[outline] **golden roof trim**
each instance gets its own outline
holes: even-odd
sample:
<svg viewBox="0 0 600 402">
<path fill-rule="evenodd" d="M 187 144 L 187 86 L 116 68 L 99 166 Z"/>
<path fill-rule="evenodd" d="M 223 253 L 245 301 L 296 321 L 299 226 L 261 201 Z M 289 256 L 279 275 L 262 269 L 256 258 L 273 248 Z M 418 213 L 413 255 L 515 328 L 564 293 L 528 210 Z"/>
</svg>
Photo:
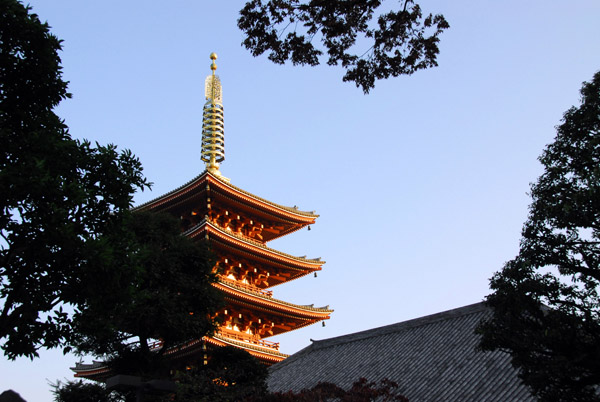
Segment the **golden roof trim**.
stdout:
<svg viewBox="0 0 600 402">
<path fill-rule="evenodd" d="M 281 251 L 270 248 L 261 243 L 246 237 L 238 235 L 234 233 L 226 231 L 204 218 L 201 222 L 181 234 L 185 236 L 189 235 L 197 231 L 206 225 L 224 235 L 247 244 L 248 245 L 257 247 L 265 251 L 273 253 L 281 257 L 288 258 L 295 261 L 312 264 L 319 266 L 327 263 L 319 258 L 310 259 L 294 256 Z"/>
<path fill-rule="evenodd" d="M 318 308 L 320 307 L 313 307 L 313 305 L 299 305 L 270 297 L 257 292 L 252 291 L 235 285 L 231 283 L 227 283 L 220 281 L 216 282 L 223 286 L 227 287 L 245 294 L 257 297 L 266 301 L 273 302 L 284 306 L 291 307 L 301 310 L 316 312 L 321 313 L 330 313 L 334 311 L 334 310 L 326 308 L 329 306 Z"/>
<path fill-rule="evenodd" d="M 223 178 L 215 175 L 205 170 L 205 171 L 179 187 L 153 199 L 145 202 L 131 209 L 134 211 L 140 210 L 169 197 L 191 186 L 186 192 L 191 190 L 196 187 L 194 184 L 199 184 L 205 177 L 209 176 L 217 180 L 219 184 L 222 184 L 226 187 L 228 187 L 256 200 L 267 204 L 281 210 L 301 216 L 316 218 L 320 216 L 312 211 L 313 212 L 304 211 L 291 207 L 278 204 L 255 195 L 228 182 Z"/>
<path fill-rule="evenodd" d="M 220 335 L 216 333 L 212 336 L 206 339 L 216 339 L 222 342 L 228 343 L 245 348 L 253 350 L 257 352 L 263 353 L 277 357 L 287 358 L 289 355 L 280 352 L 266 347 L 263 348 L 259 346 L 234 340 Z"/>
<path fill-rule="evenodd" d="M 221 183 L 250 197 L 255 199 L 255 200 L 263 202 L 270 205 L 298 215 L 306 216 L 311 217 L 318 217 L 320 216 L 314 212 L 316 211 L 303 211 L 293 207 L 290 207 L 278 204 L 255 195 L 232 184 L 221 179 L 217 176 L 210 174 L 210 172 L 207 172 L 213 177 L 218 179 Z"/>
</svg>

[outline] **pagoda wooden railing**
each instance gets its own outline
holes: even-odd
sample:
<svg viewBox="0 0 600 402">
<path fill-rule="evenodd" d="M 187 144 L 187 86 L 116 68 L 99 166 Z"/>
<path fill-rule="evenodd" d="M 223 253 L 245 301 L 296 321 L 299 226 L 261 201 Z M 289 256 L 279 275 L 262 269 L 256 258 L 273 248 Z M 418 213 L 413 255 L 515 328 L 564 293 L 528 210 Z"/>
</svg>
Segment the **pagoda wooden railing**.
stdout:
<svg viewBox="0 0 600 402">
<path fill-rule="evenodd" d="M 271 349 L 279 351 L 279 342 L 274 342 L 261 339 L 257 336 L 226 329 L 222 328 L 215 333 L 223 337 L 234 340 L 240 342 L 249 343 L 253 345 Z M 149 349 L 152 351 L 160 350 L 163 346 L 163 341 L 155 341 L 149 344 Z"/>
<path fill-rule="evenodd" d="M 247 343 L 258 346 L 275 350 L 279 351 L 279 342 L 273 342 L 261 339 L 257 336 L 222 328 L 216 332 L 223 337 L 237 341 Z"/>
<path fill-rule="evenodd" d="M 267 297 L 273 297 L 273 291 L 269 291 L 261 289 L 255 286 L 238 281 L 233 280 L 226 277 L 221 276 L 218 280 L 226 284 L 229 284 L 238 288 L 241 288 L 248 291 L 260 294 Z"/>
</svg>

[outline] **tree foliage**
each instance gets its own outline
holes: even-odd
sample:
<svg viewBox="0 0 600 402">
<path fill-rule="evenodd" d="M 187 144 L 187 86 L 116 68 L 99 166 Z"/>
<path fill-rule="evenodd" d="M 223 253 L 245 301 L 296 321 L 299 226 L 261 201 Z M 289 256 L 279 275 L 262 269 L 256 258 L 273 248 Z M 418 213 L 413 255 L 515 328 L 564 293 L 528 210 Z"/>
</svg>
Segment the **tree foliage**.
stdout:
<svg viewBox="0 0 600 402">
<path fill-rule="evenodd" d="M 4 353 L 10 358 L 21 356 L 36 357 L 38 348 L 65 345 L 72 334 L 70 316 L 62 309 L 67 305 L 77 305 L 82 302 L 82 294 L 79 290 L 81 274 L 99 243 L 94 241 L 120 225 L 124 213 L 130 208 L 134 191 L 148 187 L 139 161 L 129 151 L 117 152 L 114 145 L 102 146 L 72 139 L 65 124 L 52 110 L 67 96 L 67 83 L 62 80 L 59 53 L 61 43 L 28 7 L 15 0 L 0 0 L 0 144 L 0 299 L 3 304 L 0 311 L 0 339 Z"/>
<path fill-rule="evenodd" d="M 214 349 L 210 351 L 208 364 L 195 367 L 190 370 L 178 373 L 176 378 L 179 383 L 177 393 L 174 399 L 175 402 L 193 402 L 260 401 L 264 400 L 267 394 L 266 381 L 268 374 L 267 367 L 247 352 L 238 348 L 229 346 Z"/>
<path fill-rule="evenodd" d="M 68 381 L 64 383 L 57 381 L 57 383 L 51 385 L 53 389 L 52 393 L 54 396 L 54 402 L 122 402 L 123 398 L 119 395 L 117 393 L 108 391 L 103 385 L 96 383 L 87 383 L 80 380 L 78 381 Z"/>
<path fill-rule="evenodd" d="M 437 66 L 439 35 L 450 26 L 442 14 L 423 16 L 420 6 L 412 0 L 404 0 L 401 9 L 389 11 L 376 16 L 376 12 L 382 4 L 383 0 L 251 0 L 241 10 L 238 25 L 246 36 L 242 44 L 255 56 L 268 52 L 268 58 L 275 63 L 282 64 L 289 60 L 295 65 L 319 65 L 325 53 L 328 65 L 341 65 L 346 71 L 342 81 L 352 81 L 366 93 L 375 86 L 375 80 L 402 75 L 410 75 L 419 70 Z M 321 39 L 322 48 L 315 46 L 314 41 Z"/>
<path fill-rule="evenodd" d="M 90 268 L 82 279 L 82 289 L 87 296 L 79 306 L 73 320 L 75 334 L 73 344 L 79 353 L 90 353 L 106 359 L 112 364 L 114 373 L 146 376 L 148 378 L 168 378 L 168 365 L 164 356 L 166 351 L 185 342 L 212 334 L 217 325 L 213 318 L 215 311 L 223 304 L 223 295 L 211 285 L 216 281 L 216 275 L 212 271 L 216 261 L 204 241 L 195 241 L 181 235 L 179 220 L 169 215 L 146 212 L 134 212 L 121 230 L 98 240 L 104 245 L 95 249 L 102 252 L 90 256 Z"/>
<path fill-rule="evenodd" d="M 479 327 L 483 337 L 481 346 L 486 350 L 501 349 L 509 352 L 524 381 L 541 400 L 589 401 L 600 400 L 600 302 L 598 294 L 600 279 L 600 71 L 581 89 L 582 103 L 566 112 L 553 143 L 548 145 L 540 158 L 545 170 L 531 189 L 532 202 L 528 218 L 523 229 L 519 254 L 490 279 L 493 292 L 486 300 L 493 309 L 493 317 Z"/>
</svg>

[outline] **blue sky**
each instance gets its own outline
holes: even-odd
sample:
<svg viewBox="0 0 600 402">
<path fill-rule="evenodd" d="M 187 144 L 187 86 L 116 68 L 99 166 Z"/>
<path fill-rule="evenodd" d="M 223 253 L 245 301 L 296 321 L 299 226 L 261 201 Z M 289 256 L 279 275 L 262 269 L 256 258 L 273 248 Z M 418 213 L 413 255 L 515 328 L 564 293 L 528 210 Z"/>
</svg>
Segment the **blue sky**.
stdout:
<svg viewBox="0 0 600 402">
<path fill-rule="evenodd" d="M 243 2 L 151 1 L 116 1 L 34 0 L 29 4 L 64 42 L 62 56 L 65 77 L 74 98 L 62 103 L 56 111 L 66 120 L 73 136 L 129 148 L 141 158 L 146 176 L 154 183 L 153 191 L 136 195 L 136 204 L 160 196 L 198 175 L 205 168 L 199 159 L 204 79 L 210 72 L 209 54 L 216 51 L 225 109 L 226 159 L 220 171 L 235 185 L 277 203 L 317 211 L 321 216 L 310 231 L 299 231 L 269 245 L 295 255 L 321 256 L 327 262 L 317 277 L 306 277 L 273 289 L 277 298 L 300 304 L 330 305 L 335 311 L 325 327 L 316 325 L 271 339 L 280 342 L 282 351 L 290 354 L 310 344 L 310 339 L 323 339 L 401 321 L 481 301 L 489 292 L 487 279 L 517 252 L 521 227 L 527 215 L 529 185 L 542 172 L 537 157 L 552 139 L 564 111 L 579 101 L 579 87 L 600 69 L 600 3 L 596 1 L 420 1 L 424 12 L 443 13 L 452 27 L 441 36 L 439 67 L 379 82 L 367 97 L 351 84 L 341 82 L 342 69 L 323 65 L 315 68 L 272 65 L 265 57 L 254 58 L 241 46 L 242 36 L 235 24 Z M 72 377 L 68 368 L 78 359 L 52 350 L 33 362 L 24 359 L 0 364 L 0 391 L 12 387 L 28 401 L 51 401 L 47 381 Z"/>
</svg>

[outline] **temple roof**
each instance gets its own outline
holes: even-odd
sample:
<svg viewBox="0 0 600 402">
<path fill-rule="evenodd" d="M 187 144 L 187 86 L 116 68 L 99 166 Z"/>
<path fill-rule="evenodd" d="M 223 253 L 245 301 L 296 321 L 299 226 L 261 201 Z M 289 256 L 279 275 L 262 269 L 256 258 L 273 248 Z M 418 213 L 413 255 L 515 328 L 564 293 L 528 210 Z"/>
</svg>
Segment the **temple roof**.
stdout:
<svg viewBox="0 0 600 402">
<path fill-rule="evenodd" d="M 316 218 L 320 216 L 314 212 L 302 211 L 295 207 L 291 207 L 280 205 L 255 195 L 231 184 L 225 181 L 218 176 L 214 175 L 205 170 L 203 173 L 181 186 L 163 195 L 142 204 L 134 208 L 134 210 L 140 210 L 150 208 L 155 205 L 159 205 L 171 199 L 177 195 L 186 193 L 196 187 L 205 180 L 210 178 L 212 182 L 225 189 L 231 192 L 240 194 L 251 200 L 265 204 L 277 210 L 304 218 Z"/>
<path fill-rule="evenodd" d="M 271 391 L 297 391 L 315 386 L 319 382 L 331 382 L 347 389 L 362 376 L 373 382 L 386 378 L 399 384 L 399 392 L 412 402 L 425 401 L 535 401 L 518 377 L 517 372 L 511 365 L 509 355 L 500 351 L 484 352 L 477 349 L 480 337 L 473 332 L 480 320 L 489 316 L 490 311 L 482 302 L 471 305 L 412 320 L 338 337 L 317 341 L 281 362 L 271 367 L 267 385 Z"/>
<path fill-rule="evenodd" d="M 255 241 L 251 239 L 225 230 L 204 219 L 198 224 L 183 233 L 183 235 L 190 237 L 194 237 L 208 228 L 210 228 L 211 233 L 215 233 L 220 237 L 236 243 L 243 244 L 244 246 L 252 248 L 262 255 L 270 255 L 278 259 L 310 266 L 317 268 L 326 263 L 319 258 L 313 258 L 313 259 L 295 256 L 267 247 L 263 243 Z"/>
<path fill-rule="evenodd" d="M 216 334 L 212 337 L 206 339 L 210 342 L 213 341 L 220 341 L 225 344 L 230 345 L 237 346 L 250 351 L 250 352 L 254 351 L 258 352 L 262 355 L 269 355 L 278 361 L 280 361 L 288 357 L 289 355 L 280 352 L 271 348 L 260 347 L 246 342 L 237 341 L 218 334 Z"/>
<path fill-rule="evenodd" d="M 218 282 L 218 288 L 223 290 L 228 294 L 237 296 L 250 301 L 257 301 L 261 304 L 271 308 L 282 309 L 288 312 L 291 311 L 299 311 L 309 315 L 312 317 L 316 314 L 321 318 L 326 318 L 322 316 L 326 313 L 328 319 L 328 314 L 334 311 L 327 306 L 321 307 L 314 307 L 314 305 L 298 305 L 267 296 L 259 292 L 255 292 L 228 282 Z"/>
</svg>

